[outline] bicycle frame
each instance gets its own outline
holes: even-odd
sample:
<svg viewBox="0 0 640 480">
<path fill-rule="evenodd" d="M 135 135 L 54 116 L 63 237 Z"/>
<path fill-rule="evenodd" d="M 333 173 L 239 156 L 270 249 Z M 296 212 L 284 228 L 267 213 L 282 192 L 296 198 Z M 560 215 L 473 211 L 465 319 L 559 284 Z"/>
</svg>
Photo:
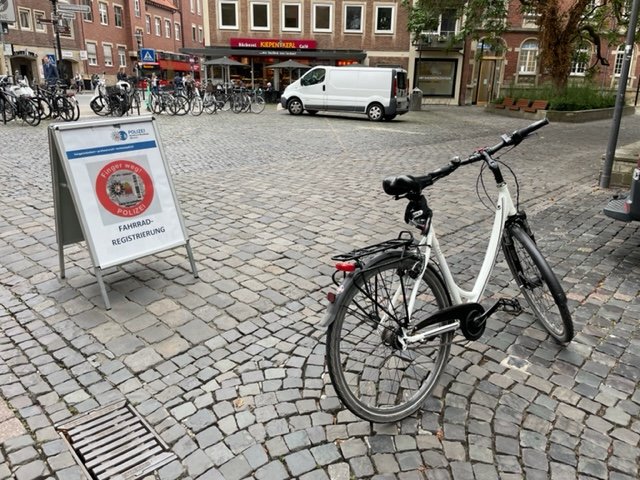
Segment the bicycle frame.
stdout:
<svg viewBox="0 0 640 480">
<path fill-rule="evenodd" d="M 452 305 L 458 305 L 464 303 L 478 302 L 487 285 L 499 251 L 503 232 L 508 218 L 517 214 L 508 186 L 504 182 L 498 185 L 498 195 L 495 214 L 490 238 L 480 270 L 475 280 L 472 290 L 465 290 L 456 283 L 437 238 L 433 224 L 429 226 L 426 235 L 422 236 L 418 246 L 424 257 L 421 274 L 418 278 L 422 278 L 426 270 L 432 254 L 439 266 L 447 288 L 451 296 Z M 404 341 L 409 343 L 416 342 L 451 331 L 457 330 L 460 324 L 457 320 L 450 324 L 428 328 L 418 334 L 404 337 Z M 408 304 L 408 317 L 410 325 L 417 294 L 421 283 L 416 282 L 412 289 Z M 392 302 L 393 306 L 392 311 L 396 310 L 397 301 L 403 296 L 401 284 L 394 294 Z"/>
</svg>

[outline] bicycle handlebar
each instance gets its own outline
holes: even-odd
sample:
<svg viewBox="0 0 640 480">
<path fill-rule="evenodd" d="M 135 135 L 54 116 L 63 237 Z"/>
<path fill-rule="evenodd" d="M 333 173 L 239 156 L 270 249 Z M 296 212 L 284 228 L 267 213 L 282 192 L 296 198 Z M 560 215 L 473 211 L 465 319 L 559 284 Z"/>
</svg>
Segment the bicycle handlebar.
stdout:
<svg viewBox="0 0 640 480">
<path fill-rule="evenodd" d="M 522 142 L 526 137 L 549 123 L 548 119 L 544 118 L 518 130 L 516 130 L 509 135 L 503 134 L 499 143 L 493 146 L 480 149 L 464 160 L 457 157 L 451 160 L 448 165 L 442 167 L 434 171 L 422 176 L 416 176 L 404 175 L 396 177 L 389 177 L 383 180 L 383 188 L 386 193 L 397 197 L 409 194 L 419 194 L 425 188 L 431 185 L 439 179 L 449 175 L 459 167 L 482 160 L 491 160 L 490 156 L 507 146 L 516 146 Z"/>
</svg>

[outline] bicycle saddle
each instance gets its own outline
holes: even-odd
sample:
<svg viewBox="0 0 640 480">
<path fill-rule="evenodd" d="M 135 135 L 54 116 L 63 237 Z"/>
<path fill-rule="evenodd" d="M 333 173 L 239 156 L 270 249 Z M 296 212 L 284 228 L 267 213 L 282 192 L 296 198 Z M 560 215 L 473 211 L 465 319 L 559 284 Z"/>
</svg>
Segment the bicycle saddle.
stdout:
<svg viewBox="0 0 640 480">
<path fill-rule="evenodd" d="M 413 176 L 407 175 L 402 175 L 400 176 L 388 177 L 383 180 L 383 191 L 389 195 L 399 196 L 411 193 L 419 193 L 421 190 L 419 184 Z"/>
</svg>

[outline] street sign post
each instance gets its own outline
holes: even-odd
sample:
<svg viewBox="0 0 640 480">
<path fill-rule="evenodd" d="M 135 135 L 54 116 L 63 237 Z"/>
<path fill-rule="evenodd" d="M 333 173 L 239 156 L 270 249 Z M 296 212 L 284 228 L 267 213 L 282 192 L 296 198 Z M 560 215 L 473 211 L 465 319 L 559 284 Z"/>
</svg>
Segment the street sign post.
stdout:
<svg viewBox="0 0 640 480">
<path fill-rule="evenodd" d="M 152 63 L 156 62 L 156 51 L 155 49 L 145 48 L 141 48 L 140 51 L 140 61 L 144 63 Z"/>
</svg>

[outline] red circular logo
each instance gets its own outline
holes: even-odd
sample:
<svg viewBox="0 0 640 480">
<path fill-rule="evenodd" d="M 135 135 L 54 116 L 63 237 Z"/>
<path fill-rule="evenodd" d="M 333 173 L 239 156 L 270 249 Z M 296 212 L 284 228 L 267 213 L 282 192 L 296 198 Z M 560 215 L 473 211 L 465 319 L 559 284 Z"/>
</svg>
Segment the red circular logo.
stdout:
<svg viewBox="0 0 640 480">
<path fill-rule="evenodd" d="M 123 217 L 134 217 L 140 215 L 148 209 L 152 202 L 154 194 L 153 183 L 151 177 L 145 169 L 136 163 L 128 160 L 116 160 L 103 167 L 98 174 L 96 181 L 96 192 L 101 205 L 112 214 Z"/>
</svg>

